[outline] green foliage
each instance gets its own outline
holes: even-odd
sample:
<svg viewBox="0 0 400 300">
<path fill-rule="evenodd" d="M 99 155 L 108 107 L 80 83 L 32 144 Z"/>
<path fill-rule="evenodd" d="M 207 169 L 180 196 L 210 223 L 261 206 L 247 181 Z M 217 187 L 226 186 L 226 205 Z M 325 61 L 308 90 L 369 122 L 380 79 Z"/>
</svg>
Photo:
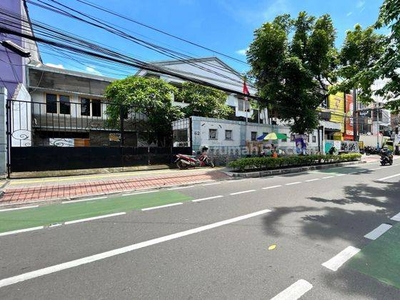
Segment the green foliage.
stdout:
<svg viewBox="0 0 400 300">
<path fill-rule="evenodd" d="M 134 76 L 112 82 L 105 90 L 105 97 L 110 100 L 110 105 L 108 105 L 106 113 L 110 124 L 117 127 L 120 122 L 120 116 L 128 113 L 141 117 L 132 119 L 137 122 L 133 124 L 140 134 L 148 143 L 157 142 L 163 147 L 171 141 L 172 131 L 171 122 L 184 116 L 179 108 L 172 106 L 172 95 L 177 92 L 176 88 L 162 80 L 153 78 L 135 77 Z"/>
<path fill-rule="evenodd" d="M 379 94 L 386 97 L 391 100 L 396 100 L 389 103 L 389 108 L 398 112 L 400 111 L 400 53 L 399 49 L 400 45 L 400 0 L 385 0 L 381 6 L 378 20 L 375 25 L 378 29 L 386 26 L 391 32 L 385 39 L 385 50 L 381 58 L 377 63 L 374 69 L 374 75 L 378 76 L 381 78 L 385 78 L 389 79 L 385 86 L 379 91 Z"/>
<path fill-rule="evenodd" d="M 364 103 L 370 103 L 372 100 L 372 92 L 371 87 L 378 75 L 374 69 L 376 64 L 384 53 L 384 36 L 376 33 L 373 27 L 369 27 L 363 30 L 361 26 L 357 24 L 353 30 L 347 32 L 345 40 L 340 52 L 339 59 L 339 65 L 337 74 L 342 80 L 340 83 L 332 88 L 332 92 L 334 93 L 338 91 L 349 92 L 355 87 L 358 91 L 358 100 Z"/>
<path fill-rule="evenodd" d="M 332 71 L 336 63 L 338 53 L 334 47 L 335 33 L 331 18 L 327 15 L 317 18 L 308 15 L 302 11 L 295 20 L 288 15 L 277 16 L 273 22 L 263 24 L 254 34 L 254 39 L 249 48 L 247 58 L 251 66 L 250 75 L 255 83 L 261 100 L 261 105 L 275 112 L 275 116 L 287 122 L 293 132 L 303 134 L 317 128 L 319 122 L 317 108 L 327 96 L 326 82 L 335 81 L 336 77 Z"/>
<path fill-rule="evenodd" d="M 179 100 L 190 104 L 182 109 L 186 117 L 194 115 L 198 116 L 222 119 L 226 118 L 231 112 L 231 108 L 226 104 L 227 95 L 223 92 L 216 89 L 212 88 L 189 82 L 184 82 L 182 86 L 181 90 L 174 96 Z"/>
<path fill-rule="evenodd" d="M 357 153 L 347 153 L 349 154 L 333 155 L 325 155 L 321 154 L 315 155 L 294 155 L 275 158 L 269 157 L 256 157 L 242 158 L 232 161 L 228 163 L 228 167 L 241 172 L 248 171 L 271 170 L 271 169 L 306 166 L 326 164 L 339 162 L 356 161 L 361 158 L 361 154 Z"/>
</svg>

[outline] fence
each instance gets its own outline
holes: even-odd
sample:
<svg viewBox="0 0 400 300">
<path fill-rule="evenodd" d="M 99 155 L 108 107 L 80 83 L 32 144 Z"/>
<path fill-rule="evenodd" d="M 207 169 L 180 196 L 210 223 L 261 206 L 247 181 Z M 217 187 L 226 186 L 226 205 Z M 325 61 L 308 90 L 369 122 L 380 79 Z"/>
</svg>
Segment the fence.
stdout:
<svg viewBox="0 0 400 300">
<path fill-rule="evenodd" d="M 109 108 L 111 104 L 94 100 L 82 101 L 82 103 L 75 103 L 56 101 L 45 103 L 7 100 L 7 123 L 8 173 L 14 172 L 31 171 L 60 170 L 132 166 L 162 164 L 171 164 L 175 153 L 191 153 L 190 147 L 149 147 L 146 142 L 146 116 L 135 112 L 135 109 L 121 106 L 114 108 L 112 113 L 120 114 L 112 122 L 109 118 Z"/>
</svg>

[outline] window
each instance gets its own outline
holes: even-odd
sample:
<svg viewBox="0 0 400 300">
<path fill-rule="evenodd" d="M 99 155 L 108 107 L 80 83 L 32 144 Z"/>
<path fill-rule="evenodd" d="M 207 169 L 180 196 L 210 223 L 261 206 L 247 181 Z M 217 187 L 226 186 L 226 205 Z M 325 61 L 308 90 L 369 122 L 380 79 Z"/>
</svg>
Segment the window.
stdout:
<svg viewBox="0 0 400 300">
<path fill-rule="evenodd" d="M 60 114 L 70 114 L 70 98 L 69 96 L 61 95 L 59 96 L 60 102 Z"/>
<path fill-rule="evenodd" d="M 225 130 L 225 140 L 232 140 L 232 130 Z"/>
<path fill-rule="evenodd" d="M 84 116 L 91 116 L 100 117 L 101 115 L 101 101 L 99 100 L 90 99 L 86 98 L 81 98 L 81 115 Z"/>
<path fill-rule="evenodd" d="M 212 139 L 215 140 L 217 139 L 217 129 L 209 129 L 209 139 L 212 140 Z"/>
<path fill-rule="evenodd" d="M 257 139 L 257 132 L 251 132 L 251 139 L 252 141 L 256 141 Z"/>
<path fill-rule="evenodd" d="M 70 114 L 70 97 L 65 95 L 47 94 L 46 95 L 46 113 L 51 113 Z"/>
<path fill-rule="evenodd" d="M 312 138 L 312 142 L 315 143 L 316 141 L 316 136 L 313 135 Z"/>
<path fill-rule="evenodd" d="M 57 95 L 53 94 L 46 94 L 46 112 L 49 113 L 57 113 Z"/>
<path fill-rule="evenodd" d="M 240 99 L 238 99 L 238 111 L 242 111 L 247 112 L 245 111 L 250 111 L 250 104 L 248 100 Z"/>
</svg>

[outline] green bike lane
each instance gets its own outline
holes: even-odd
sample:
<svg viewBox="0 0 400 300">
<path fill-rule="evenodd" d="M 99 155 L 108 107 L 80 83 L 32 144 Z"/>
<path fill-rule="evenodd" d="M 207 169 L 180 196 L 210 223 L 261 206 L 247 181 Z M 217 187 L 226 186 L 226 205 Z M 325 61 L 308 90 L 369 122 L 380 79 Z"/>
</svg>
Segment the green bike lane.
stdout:
<svg viewBox="0 0 400 300">
<path fill-rule="evenodd" d="M 400 222 L 392 227 L 385 233 L 377 239 L 372 241 L 362 248 L 360 252 L 353 257 L 348 263 L 348 267 L 382 282 L 400 289 Z"/>
<path fill-rule="evenodd" d="M 105 216 L 113 214 L 126 212 L 165 205 L 174 204 L 186 201 L 192 200 L 192 197 L 183 194 L 176 191 L 154 191 L 150 192 L 141 192 L 124 195 L 83 199 L 76 201 L 68 201 L 60 203 L 29 207 L 21 209 L 8 209 L 0 210 L 0 234 L 32 228 L 42 227 L 46 227 L 64 224 L 66 222 L 76 221 Z"/>
</svg>

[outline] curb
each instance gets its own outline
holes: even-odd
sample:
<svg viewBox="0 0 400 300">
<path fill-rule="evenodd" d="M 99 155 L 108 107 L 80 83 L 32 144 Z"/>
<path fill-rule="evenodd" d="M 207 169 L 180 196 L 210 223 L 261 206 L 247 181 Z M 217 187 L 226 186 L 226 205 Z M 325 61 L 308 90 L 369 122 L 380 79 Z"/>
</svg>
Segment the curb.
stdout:
<svg viewBox="0 0 400 300">
<path fill-rule="evenodd" d="M 328 164 L 323 165 L 307 166 L 292 168 L 281 169 L 267 170 L 251 172 L 223 172 L 227 175 L 234 178 L 254 178 L 270 176 L 275 175 L 305 172 L 305 171 L 314 170 L 325 169 L 347 165 L 366 163 L 365 161 L 354 161 L 350 162 L 347 162 Z"/>
</svg>

